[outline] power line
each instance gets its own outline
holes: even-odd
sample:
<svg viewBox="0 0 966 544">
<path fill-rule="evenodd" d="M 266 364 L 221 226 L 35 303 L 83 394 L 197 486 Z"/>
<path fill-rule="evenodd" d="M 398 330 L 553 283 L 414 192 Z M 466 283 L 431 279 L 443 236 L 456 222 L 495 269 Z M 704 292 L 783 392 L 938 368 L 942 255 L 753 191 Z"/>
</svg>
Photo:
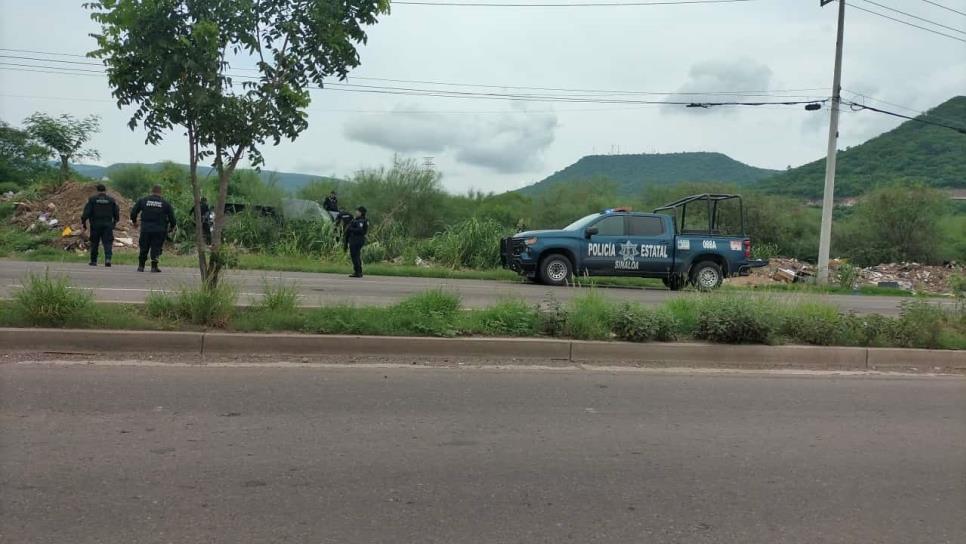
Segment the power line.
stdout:
<svg viewBox="0 0 966 544">
<path fill-rule="evenodd" d="M 966 128 L 962 128 L 942 123 L 927 120 L 917 117 L 913 117 L 902 114 L 881 109 L 853 102 L 847 102 L 848 105 L 853 108 L 858 108 L 861 110 L 868 110 L 925 124 L 949 129 L 966 135 Z"/>
<path fill-rule="evenodd" d="M 430 0 L 424 1 L 420 0 L 410 1 L 397 1 L 391 2 L 396 5 L 436 6 L 459 7 L 497 7 L 530 8 L 544 7 L 557 8 L 592 7 L 640 7 L 674 5 L 709 4 L 724 4 L 750 2 L 756 0 L 687 0 L 643 2 L 591 2 L 569 3 L 499 3 L 463 2 L 435 1 Z"/>
<path fill-rule="evenodd" d="M 957 14 L 966 16 L 966 12 L 959 11 L 955 9 L 946 6 L 930 0 L 921 0 L 924 2 L 940 8 Z"/>
<path fill-rule="evenodd" d="M 51 55 L 72 57 L 85 58 L 89 58 L 85 55 L 67 53 L 51 52 L 47 51 L 33 50 L 18 49 L 8 48 L 0 48 L 0 51 L 6 51 L 13 52 L 34 54 Z"/>
<path fill-rule="evenodd" d="M 966 43 L 966 39 L 961 38 L 947 34 L 925 27 L 884 14 L 861 7 L 854 4 L 849 4 L 855 9 L 868 13 L 903 24 L 942 36 L 965 43 Z"/>
<path fill-rule="evenodd" d="M 529 90 L 574 93 L 621 95 L 697 96 L 708 95 L 741 96 L 755 97 L 760 96 L 776 96 L 782 98 L 797 98 L 810 97 L 813 95 L 788 95 L 780 96 L 779 93 L 795 93 L 815 91 L 825 91 L 824 87 L 793 89 L 713 91 L 646 91 L 602 89 L 586 89 L 551 87 L 519 86 L 511 85 L 463 83 L 422 80 L 415 80 L 357 76 L 350 76 L 348 79 L 429 85 L 455 87 L 472 87 L 492 89 L 506 89 Z M 104 66 L 100 63 L 92 62 L 84 62 L 0 54 L 0 58 L 7 58 L 45 62 L 55 62 L 63 64 L 74 64 L 88 66 Z M 74 54 L 1 48 L 0 51 L 79 57 L 84 56 Z M 236 67 L 231 70 L 251 71 L 256 72 L 259 70 L 252 68 Z M 333 82 L 326 85 L 342 84 Z M 242 75 L 236 75 L 235 77 L 249 77 Z"/>
<path fill-rule="evenodd" d="M 800 99 L 810 102 L 821 99 L 823 95 L 784 95 L 774 94 L 782 91 L 717 91 L 683 92 L 625 91 L 577 89 L 556 89 L 568 93 L 583 92 L 592 94 L 581 95 L 573 94 L 556 95 L 521 93 L 509 93 L 483 92 L 475 90 L 454 90 L 427 88 L 401 87 L 359 84 L 346 82 L 330 82 L 325 85 L 326 89 L 367 90 L 374 89 L 400 91 L 393 94 L 410 94 L 422 96 L 450 97 L 509 98 L 520 100 L 566 101 L 608 103 L 641 103 L 643 102 L 620 98 L 621 95 L 639 95 L 701 97 L 720 95 L 726 96 L 758 98 L 757 97 Z M 6 62 L 0 61 L 0 64 L 27 68 L 49 70 L 68 70 L 74 72 L 97 74 L 104 74 L 103 70 L 97 70 L 60 66 L 52 66 Z M 553 88 L 503 86 L 499 85 L 478 85 L 482 88 L 492 89 L 511 88 L 536 90 Z M 31 60 L 44 62 L 44 59 L 10 55 L 0 55 L 0 59 L 7 58 Z M 259 79 L 254 76 L 228 73 L 228 77 L 244 79 Z M 92 63 L 73 61 L 60 61 L 64 63 L 93 67 Z M 405 82 L 411 80 L 393 80 L 386 78 L 364 78 L 368 80 Z M 445 83 L 446 85 L 464 87 L 476 86 L 472 84 Z M 700 100 L 693 98 L 687 101 L 681 100 L 676 103 L 686 105 Z M 423 81 L 424 84 L 443 85 L 443 83 Z M 602 95 L 593 93 L 607 93 Z"/>
<path fill-rule="evenodd" d="M 310 89 L 320 91 L 335 91 L 355 93 L 376 94 L 429 97 L 532 102 L 600 104 L 637 105 L 670 105 L 705 108 L 720 106 L 778 106 L 801 105 L 827 101 L 827 98 L 803 100 L 761 101 L 687 101 L 624 99 L 601 97 L 592 97 L 473 92 L 457 91 L 447 91 L 402 87 L 339 84 L 324 87 L 309 86 Z M 86 75 L 99 72 L 92 70 L 61 68 L 58 70 L 74 70 L 66 72 L 50 70 L 47 72 L 65 75 Z M 0 68 L 7 69 L 4 65 L 35 70 L 36 66 L 0 62 Z"/>
<path fill-rule="evenodd" d="M 959 122 L 958 120 L 954 120 L 937 116 L 933 113 L 920 110 L 899 104 L 880 99 L 872 96 L 861 93 L 856 91 L 842 88 L 844 91 L 861 98 L 890 106 L 914 113 L 924 117 L 929 117 L 935 120 L 951 124 L 955 124 Z"/>
<path fill-rule="evenodd" d="M 947 26 L 925 18 L 881 4 L 871 0 L 860 0 L 866 3 L 910 17 L 936 26 L 942 28 L 956 32 L 966 34 L 966 31 L 953 27 Z"/>
</svg>

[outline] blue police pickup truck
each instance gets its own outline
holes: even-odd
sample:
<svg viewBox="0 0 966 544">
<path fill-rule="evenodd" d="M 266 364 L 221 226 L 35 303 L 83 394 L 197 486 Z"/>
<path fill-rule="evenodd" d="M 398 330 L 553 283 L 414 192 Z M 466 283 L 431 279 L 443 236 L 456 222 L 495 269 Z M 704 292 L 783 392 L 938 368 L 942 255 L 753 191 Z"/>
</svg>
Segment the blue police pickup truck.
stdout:
<svg viewBox="0 0 966 544">
<path fill-rule="evenodd" d="M 745 235 L 743 206 L 740 196 L 727 194 L 699 194 L 680 199 L 647 213 L 634 212 L 624 208 L 610 209 L 584 217 L 559 230 L 526 231 L 501 240 L 501 265 L 530 279 L 551 285 L 566 285 L 576 276 L 629 276 L 661 279 L 668 288 L 676 290 L 690 284 L 701 290 L 716 289 L 728 276 L 747 275 L 751 269 L 767 265 L 765 261 L 751 259 L 751 240 Z M 698 228 L 684 228 L 690 224 Z"/>
</svg>

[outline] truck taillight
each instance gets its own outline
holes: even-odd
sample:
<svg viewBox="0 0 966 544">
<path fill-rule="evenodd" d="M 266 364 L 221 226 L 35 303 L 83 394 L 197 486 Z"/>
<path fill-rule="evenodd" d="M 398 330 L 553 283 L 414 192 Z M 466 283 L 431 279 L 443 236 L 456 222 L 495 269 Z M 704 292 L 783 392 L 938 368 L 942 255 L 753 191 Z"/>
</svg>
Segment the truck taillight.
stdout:
<svg viewBox="0 0 966 544">
<path fill-rule="evenodd" d="M 751 247 L 751 243 L 750 239 L 746 239 L 743 243 L 744 249 L 744 255 L 746 259 L 751 259 L 752 254 Z"/>
</svg>

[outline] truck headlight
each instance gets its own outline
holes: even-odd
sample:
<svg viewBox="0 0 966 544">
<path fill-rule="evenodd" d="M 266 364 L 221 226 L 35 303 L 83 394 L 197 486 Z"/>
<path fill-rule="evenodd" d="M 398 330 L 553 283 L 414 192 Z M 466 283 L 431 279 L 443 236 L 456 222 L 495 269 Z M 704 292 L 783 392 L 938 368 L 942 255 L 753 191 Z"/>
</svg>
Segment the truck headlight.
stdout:
<svg viewBox="0 0 966 544">
<path fill-rule="evenodd" d="M 528 238 L 524 241 L 527 246 L 535 245 L 537 243 L 538 239 L 535 237 L 530 237 L 532 238 Z"/>
</svg>

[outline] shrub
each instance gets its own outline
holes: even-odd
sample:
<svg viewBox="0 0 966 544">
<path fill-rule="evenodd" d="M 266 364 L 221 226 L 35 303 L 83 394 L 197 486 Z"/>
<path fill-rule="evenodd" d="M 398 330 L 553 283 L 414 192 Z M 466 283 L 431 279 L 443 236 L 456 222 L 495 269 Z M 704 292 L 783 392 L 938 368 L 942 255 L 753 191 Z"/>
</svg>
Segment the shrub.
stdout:
<svg viewBox="0 0 966 544">
<path fill-rule="evenodd" d="M 720 343 L 769 343 L 775 330 L 778 317 L 773 309 L 773 301 L 742 295 L 716 295 L 702 299 L 695 325 L 694 335 L 698 338 Z"/>
<path fill-rule="evenodd" d="M 0 182 L 0 196 L 9 192 L 18 193 L 21 189 L 20 185 L 15 182 L 9 181 Z"/>
<path fill-rule="evenodd" d="M 443 232 L 434 236 L 431 243 L 433 259 L 440 264 L 452 268 L 467 268 L 484 269 L 497 267 L 499 263 L 499 240 L 507 234 L 507 230 L 497 222 L 490 220 L 482 220 L 474 217 L 449 227 Z"/>
<path fill-rule="evenodd" d="M 62 326 L 70 321 L 75 321 L 91 315 L 94 308 L 93 299 L 90 293 L 72 288 L 67 278 L 50 276 L 48 270 L 42 275 L 29 274 L 22 284 L 22 288 L 14 294 L 14 308 L 30 325 L 45 326 Z"/>
<path fill-rule="evenodd" d="M 752 258 L 757 259 L 768 260 L 780 256 L 781 252 L 780 248 L 776 243 L 764 242 L 752 244 Z"/>
<path fill-rule="evenodd" d="M 293 313 L 297 311 L 299 299 L 298 291 L 295 284 L 286 284 L 280 281 L 275 284 L 269 283 L 266 279 L 263 284 L 263 295 L 257 306 L 257 309 L 276 312 L 288 312 Z"/>
<path fill-rule="evenodd" d="M 522 301 L 513 299 L 502 301 L 488 308 L 471 312 L 466 318 L 463 332 L 491 335 L 510 336 L 528 336 L 536 334 L 540 329 L 541 317 L 536 309 Z"/>
<path fill-rule="evenodd" d="M 877 314 L 861 315 L 851 314 L 843 317 L 843 327 L 847 336 L 856 344 L 860 346 L 877 347 L 889 347 L 895 344 L 897 325 L 896 319 Z"/>
<path fill-rule="evenodd" d="M 542 308 L 539 312 L 539 331 L 543 334 L 548 336 L 557 337 L 564 335 L 567 318 L 567 310 L 559 301 L 552 297 L 548 297 L 542 304 Z"/>
<path fill-rule="evenodd" d="M 613 331 L 616 337 L 622 340 L 634 342 L 663 341 L 673 341 L 676 337 L 677 322 L 671 313 L 666 310 L 651 310 L 640 305 L 625 303 L 615 311 L 613 321 Z"/>
<path fill-rule="evenodd" d="M 180 316 L 193 324 L 222 328 L 228 325 L 234 313 L 237 300 L 237 294 L 234 288 L 223 281 L 216 286 L 206 286 L 191 288 L 185 287 L 178 293 L 177 302 Z"/>
<path fill-rule="evenodd" d="M 859 272 L 856 267 L 848 263 L 842 263 L 838 268 L 835 275 L 835 282 L 841 287 L 845 289 L 851 290 L 855 288 L 856 281 L 857 281 Z"/>
<path fill-rule="evenodd" d="M 591 290 L 587 294 L 576 297 L 570 301 L 564 325 L 564 334 L 577 339 L 592 340 L 601 340 L 610 338 L 614 314 L 612 304 L 607 301 L 604 296 L 595 290 Z"/>
<path fill-rule="evenodd" d="M 966 296 L 966 274 L 952 274 L 949 279 L 949 287 L 956 296 L 961 297 Z"/>
<path fill-rule="evenodd" d="M 440 289 L 436 289 L 412 296 L 391 307 L 389 312 L 390 324 L 389 328 L 396 331 L 400 334 L 411 334 L 437 336 L 452 336 L 456 333 L 455 323 L 461 304 L 458 295 Z"/>
<path fill-rule="evenodd" d="M 781 331 L 782 335 L 801 343 L 817 345 L 827 345 L 851 343 L 849 331 L 844 318 L 834 306 L 818 303 L 803 303 L 790 308 L 781 325 Z"/>
<path fill-rule="evenodd" d="M 928 303 L 924 300 L 917 300 L 902 303 L 894 340 L 897 345 L 916 348 L 941 348 L 941 337 L 947 321 L 949 317 L 940 306 Z"/>
<path fill-rule="evenodd" d="M 175 321 L 180 318 L 180 314 L 177 302 L 174 298 L 164 291 L 151 291 L 147 296 L 145 300 L 145 311 L 149 316 L 160 319 Z"/>
<path fill-rule="evenodd" d="M 366 244 L 362 247 L 361 257 L 364 263 L 377 263 L 386 260 L 387 255 L 385 247 L 378 241 L 374 241 Z"/>
</svg>

